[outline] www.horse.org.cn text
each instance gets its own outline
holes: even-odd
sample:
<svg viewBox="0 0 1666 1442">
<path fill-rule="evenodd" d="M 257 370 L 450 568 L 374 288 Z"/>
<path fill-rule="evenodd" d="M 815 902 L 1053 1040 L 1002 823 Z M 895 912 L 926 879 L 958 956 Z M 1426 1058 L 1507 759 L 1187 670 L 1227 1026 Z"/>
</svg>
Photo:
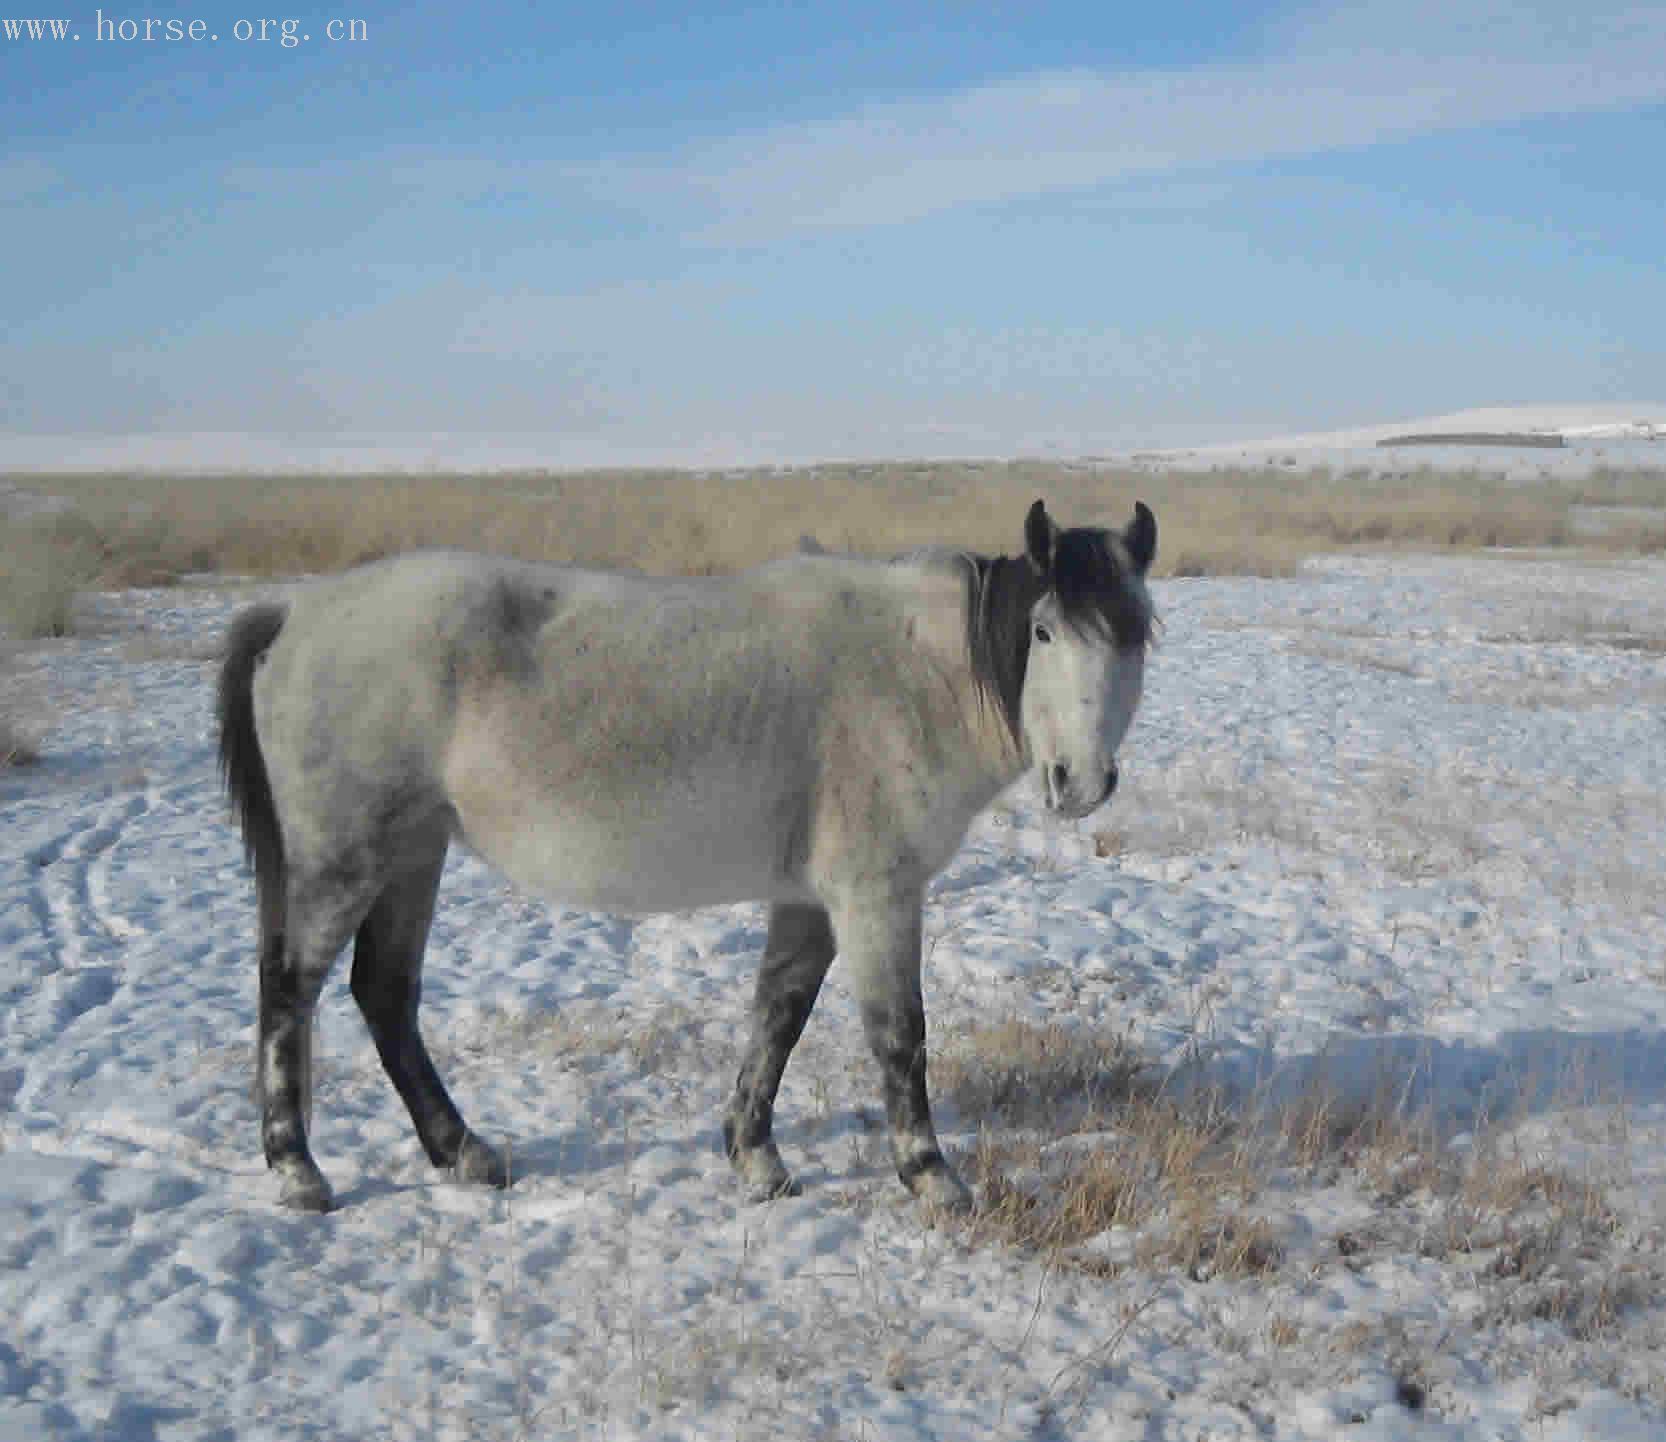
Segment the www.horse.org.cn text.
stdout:
<svg viewBox="0 0 1666 1442">
<path fill-rule="evenodd" d="M 8 41 L 71 42 L 89 38 L 97 42 L 153 43 L 238 41 L 275 43 L 282 48 L 295 48 L 314 41 L 366 41 L 369 37 L 365 19 L 333 18 L 318 24 L 294 18 L 254 17 L 237 19 L 226 26 L 201 19 L 164 18 L 155 16 L 121 17 L 109 16 L 97 8 L 90 31 L 67 18 L 0 18 L 0 36 Z"/>
</svg>

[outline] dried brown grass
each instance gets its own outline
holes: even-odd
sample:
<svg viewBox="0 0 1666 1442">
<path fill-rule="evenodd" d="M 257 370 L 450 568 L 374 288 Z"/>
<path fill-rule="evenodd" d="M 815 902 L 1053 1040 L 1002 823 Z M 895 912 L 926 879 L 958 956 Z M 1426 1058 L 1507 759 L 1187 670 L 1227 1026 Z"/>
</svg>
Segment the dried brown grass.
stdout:
<svg viewBox="0 0 1666 1442">
<path fill-rule="evenodd" d="M 39 703 L 31 703 L 26 698 L 23 686 L 9 657 L 0 649 L 0 771 L 35 764 L 40 760 L 43 742 L 49 728 Z"/>
<path fill-rule="evenodd" d="M 1379 1220 L 1332 1237 L 1333 1255 L 1356 1267 L 1385 1246 L 1474 1266 L 1490 1281 L 1510 1281 L 1495 1304 L 1507 1312 L 1557 1316 L 1578 1337 L 1610 1324 L 1641 1286 L 1624 1268 L 1597 1264 L 1621 1224 L 1600 1181 L 1554 1165 L 1518 1144 L 1512 1118 L 1475 1128 L 1463 1146 L 1426 1111 L 1409 1112 L 1388 1078 L 1369 1096 L 1352 1095 L 1317 1071 L 1298 1094 L 1278 1100 L 1206 1092 L 1172 1095 L 1141 1072 L 1124 1040 L 1088 1031 L 1010 1021 L 964 1031 L 948 1038 L 932 1071 L 937 1095 L 984 1122 L 967 1167 L 982 1201 L 968 1231 L 974 1242 L 1033 1250 L 1057 1265 L 1101 1275 L 1135 1267 L 1199 1278 L 1257 1276 L 1278 1270 L 1285 1258 L 1274 1218 L 1304 1189 L 1348 1184 L 1371 1198 Z"/>
<path fill-rule="evenodd" d="M 540 559 L 684 574 L 727 572 L 792 550 L 807 532 L 829 549 L 886 555 L 933 542 L 1009 553 L 1017 548 L 1023 510 L 1038 494 L 1073 524 L 1121 524 L 1138 497 L 1154 505 L 1160 521 L 1159 574 L 1289 574 L 1308 554 L 1345 548 L 1407 545 L 1454 548 L 1562 546 L 1575 540 L 1568 509 L 1592 487 L 1507 482 L 1477 474 L 1422 472 L 1393 479 L 1271 469 L 1189 473 L 1022 461 L 1012 462 L 840 465 L 716 472 L 655 470 L 477 475 L 73 475 L 12 478 L 22 486 L 67 498 L 74 505 L 81 566 L 104 585 L 154 584 L 190 572 L 284 575 L 325 572 L 417 547 L 458 546 Z M 1580 542 L 1620 551 L 1666 546 L 1666 524 L 1641 519 Z M 62 538 L 42 530 L 30 542 L 61 555 Z"/>
<path fill-rule="evenodd" d="M 1082 1115 L 1094 1115 L 1134 1095 L 1142 1086 L 1143 1061 L 1123 1037 L 1099 1031 L 1011 1020 L 966 1028 L 951 1034 L 932 1064 L 933 1086 L 938 1095 L 948 1098 L 966 1115 L 999 1115 L 1009 1125 L 1060 1125 Z"/>
<path fill-rule="evenodd" d="M 0 631 L 19 641 L 69 636 L 75 627 L 74 604 L 77 593 L 99 575 L 102 562 L 101 544 L 94 523 L 77 513 L 64 511 L 17 521 L 0 533 Z"/>
<path fill-rule="evenodd" d="M 15 767 L 22 767 L 34 764 L 40 760 L 42 736 L 40 731 L 19 718 L 9 714 L 9 709 L 0 705 L 0 771 Z"/>
<path fill-rule="evenodd" d="M 644 1077 L 668 1074 L 704 1055 L 704 1021 L 693 1012 L 671 1005 L 628 1023 L 611 1010 L 575 1005 L 556 1012 L 489 1009 L 466 1032 L 435 1048 L 446 1055 L 466 1061 L 500 1058 L 505 1055 L 587 1064 L 614 1058 L 623 1058 L 634 1072 Z"/>
<path fill-rule="evenodd" d="M 1666 507 L 1666 466 L 1616 467 L 1604 464 L 1595 467 L 1587 477 L 1570 484 L 1574 501 L 1583 505 L 1659 508 Z"/>
</svg>

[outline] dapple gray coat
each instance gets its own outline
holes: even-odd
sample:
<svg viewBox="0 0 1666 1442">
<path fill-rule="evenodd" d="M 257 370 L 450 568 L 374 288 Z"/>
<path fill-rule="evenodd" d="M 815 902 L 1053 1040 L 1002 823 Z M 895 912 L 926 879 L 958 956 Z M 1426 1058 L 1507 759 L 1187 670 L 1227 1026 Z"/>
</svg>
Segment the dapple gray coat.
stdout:
<svg viewBox="0 0 1666 1442">
<path fill-rule="evenodd" d="M 771 907 L 750 1038 L 723 1130 L 730 1159 L 756 1194 L 777 1195 L 794 1185 L 772 1141 L 772 1108 L 782 1073 L 836 952 L 844 959 L 880 1069 L 899 1176 L 926 1202 L 962 1206 L 969 1195 L 944 1160 L 929 1118 L 920 980 L 921 903 L 927 881 L 952 857 L 972 819 L 1029 764 L 1038 767 L 1048 804 L 1065 815 L 1085 815 L 1114 789 L 1116 752 L 1138 703 L 1150 607 L 1142 583 L 1155 547 L 1155 521 L 1142 505 L 1126 532 L 1056 529 L 1038 501 L 1026 521 L 1026 557 L 1017 560 L 932 552 L 890 563 L 804 554 L 723 579 L 651 579 L 457 553 L 411 553 L 301 587 L 287 607 L 256 606 L 234 622 L 220 684 L 221 760 L 256 871 L 261 913 L 259 1077 L 264 1150 L 289 1206 L 327 1209 L 332 1195 L 307 1146 L 313 1006 L 335 956 L 353 941 L 352 991 L 430 1159 L 467 1179 L 507 1184 L 502 1156 L 468 1129 L 437 1075 L 417 1028 L 421 962 L 447 845 L 455 836 L 529 891 L 574 906 L 639 914 L 758 899 Z"/>
</svg>

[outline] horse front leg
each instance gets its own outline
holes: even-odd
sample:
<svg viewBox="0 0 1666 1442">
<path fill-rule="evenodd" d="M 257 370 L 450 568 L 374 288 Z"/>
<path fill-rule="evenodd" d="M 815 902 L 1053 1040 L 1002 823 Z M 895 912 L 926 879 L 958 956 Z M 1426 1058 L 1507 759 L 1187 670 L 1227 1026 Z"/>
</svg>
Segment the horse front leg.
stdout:
<svg viewBox="0 0 1666 1442">
<path fill-rule="evenodd" d="M 873 898 L 852 898 L 835 913 L 834 923 L 860 1009 L 866 1037 L 880 1068 L 893 1157 L 899 1179 L 918 1199 L 932 1206 L 964 1211 L 973 1205 L 973 1195 L 945 1160 L 932 1123 L 926 1083 L 926 1033 L 921 982 L 921 894 L 912 892 Z"/>
<path fill-rule="evenodd" d="M 774 1102 L 788 1059 L 806 1024 L 834 954 L 834 937 L 826 911 L 814 905 L 784 904 L 771 908 L 768 933 L 755 992 L 751 1036 L 723 1126 L 726 1154 L 756 1200 L 796 1194 L 798 1187 L 782 1160 L 772 1138 Z"/>
</svg>

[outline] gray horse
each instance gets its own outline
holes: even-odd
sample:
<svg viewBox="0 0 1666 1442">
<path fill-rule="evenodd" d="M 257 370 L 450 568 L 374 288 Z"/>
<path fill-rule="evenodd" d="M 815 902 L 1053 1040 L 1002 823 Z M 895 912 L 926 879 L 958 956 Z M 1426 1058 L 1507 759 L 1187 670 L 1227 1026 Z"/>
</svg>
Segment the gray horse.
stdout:
<svg viewBox="0 0 1666 1442">
<path fill-rule="evenodd" d="M 1156 547 L 1156 520 L 1142 503 L 1124 530 L 1058 529 L 1038 500 L 1027 515 L 1023 558 L 928 551 L 887 562 L 802 553 L 726 579 L 645 578 L 456 553 L 407 554 L 304 586 L 288 606 L 253 606 L 233 622 L 219 684 L 220 761 L 256 876 L 260 918 L 258 1087 L 264 1152 L 289 1207 L 328 1210 L 332 1194 L 309 1149 L 312 1013 L 333 959 L 353 939 L 352 992 L 429 1158 L 465 1180 L 507 1185 L 504 1158 L 466 1125 L 436 1072 L 417 1028 L 421 965 L 448 843 L 457 837 L 523 887 L 575 907 L 641 914 L 756 899 L 771 905 L 750 1037 L 723 1128 L 728 1157 L 755 1196 L 795 1190 L 771 1136 L 776 1091 L 836 950 L 844 959 L 881 1072 L 894 1161 L 904 1185 L 930 1205 L 965 1207 L 971 1195 L 943 1158 L 929 1115 L 920 970 L 923 891 L 994 796 L 1034 765 L 1051 811 L 1077 818 L 1100 806 L 1117 784 L 1116 754 L 1138 706 L 1152 612 L 1144 581 Z"/>
</svg>

